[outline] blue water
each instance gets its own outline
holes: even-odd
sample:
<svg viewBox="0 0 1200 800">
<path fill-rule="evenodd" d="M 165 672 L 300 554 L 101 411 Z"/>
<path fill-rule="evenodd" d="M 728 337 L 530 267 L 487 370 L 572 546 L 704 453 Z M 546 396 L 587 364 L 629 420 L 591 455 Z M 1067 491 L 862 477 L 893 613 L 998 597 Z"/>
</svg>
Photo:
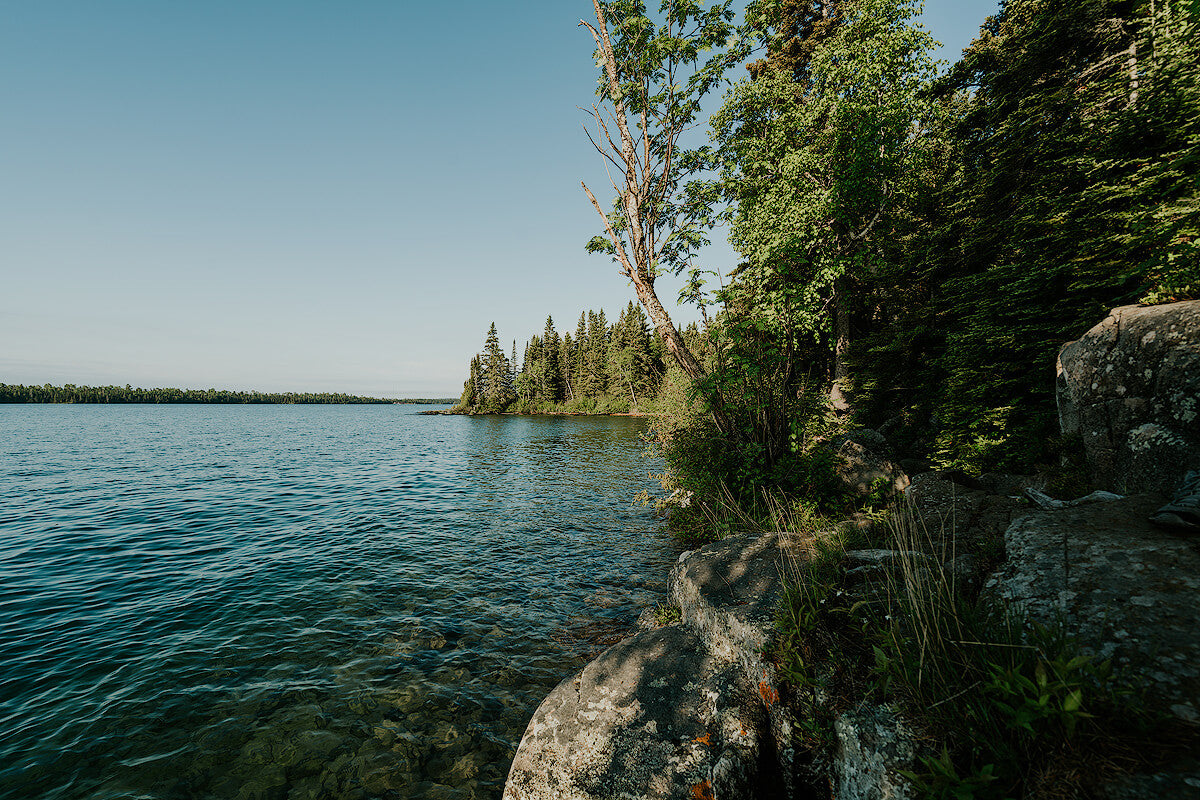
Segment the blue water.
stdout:
<svg viewBox="0 0 1200 800">
<path fill-rule="evenodd" d="M 653 515 L 630 502 L 659 466 L 644 456 L 643 419 L 421 416 L 416 406 L 0 406 L 0 798 L 496 798 L 522 731 L 541 698 L 560 680 L 625 631 L 640 608 L 661 598 L 673 547 Z"/>
</svg>

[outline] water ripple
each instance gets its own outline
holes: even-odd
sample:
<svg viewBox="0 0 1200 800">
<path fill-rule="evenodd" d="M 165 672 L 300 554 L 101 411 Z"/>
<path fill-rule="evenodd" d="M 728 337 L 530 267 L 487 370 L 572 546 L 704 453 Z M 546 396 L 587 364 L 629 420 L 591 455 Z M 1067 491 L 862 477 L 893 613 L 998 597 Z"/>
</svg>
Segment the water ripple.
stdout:
<svg viewBox="0 0 1200 800">
<path fill-rule="evenodd" d="M 539 698 L 659 596 L 673 549 L 651 515 L 628 502 L 656 467 L 642 455 L 642 421 L 627 419 L 421 417 L 413 407 L 0 406 L 0 643 L 6 658 L 0 678 L 0 796 L 60 798 L 497 798 L 520 735 Z"/>
</svg>

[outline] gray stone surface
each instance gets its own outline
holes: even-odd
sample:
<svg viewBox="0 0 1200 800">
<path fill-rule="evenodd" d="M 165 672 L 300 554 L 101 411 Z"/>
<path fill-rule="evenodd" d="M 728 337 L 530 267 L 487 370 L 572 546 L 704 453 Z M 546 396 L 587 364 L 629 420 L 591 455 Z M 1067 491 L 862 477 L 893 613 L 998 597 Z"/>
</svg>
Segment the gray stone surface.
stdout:
<svg viewBox="0 0 1200 800">
<path fill-rule="evenodd" d="M 1103 800 L 1195 800 L 1200 797 L 1200 765 L 1194 763 L 1191 769 L 1175 773 L 1159 773 L 1151 775 L 1137 775 L 1127 776 L 1107 787 L 1103 795 Z"/>
<path fill-rule="evenodd" d="M 788 564 L 784 538 L 776 533 L 735 535 L 699 550 L 682 554 L 670 573 L 671 602 L 680 608 L 683 622 L 698 632 L 708 650 L 737 665 L 745 685 L 756 695 L 766 713 L 770 737 L 776 752 L 778 773 L 786 791 L 792 790 L 795 755 L 791 740 L 796 723 L 789 709 L 782 703 L 774 666 L 762 657 L 774 633 L 774 617 L 779 598 L 781 579 Z"/>
<path fill-rule="evenodd" d="M 1170 492 L 1187 469 L 1200 467 L 1200 300 L 1152 307 L 1127 306 L 1113 309 L 1109 316 L 1078 340 L 1063 347 L 1059 354 L 1057 392 L 1061 431 L 1081 435 L 1095 483 L 1103 488 L 1123 494 L 1151 491 Z"/>
<path fill-rule="evenodd" d="M 912 796 L 910 784 L 899 772 L 912 769 L 916 753 L 915 739 L 901 719 L 890 708 L 868 705 L 840 715 L 834 724 L 837 741 L 837 754 L 834 764 L 834 800 L 906 800 Z"/>
<path fill-rule="evenodd" d="M 909 484 L 909 478 L 901 468 L 891 460 L 888 446 L 882 435 L 875 431 L 867 429 L 859 429 L 834 438 L 830 443 L 835 459 L 835 468 L 840 478 L 852 492 L 864 497 L 882 486 L 887 493 L 905 490 Z"/>
<path fill-rule="evenodd" d="M 1200 538 L 1160 529 L 1148 523 L 1147 516 L 1163 501 L 1159 495 L 1141 495 L 1122 500 L 1029 514 L 1013 521 L 1004 537 L 1008 558 L 984 589 L 1025 608 L 1032 620 L 1050 624 L 1062 618 L 1070 632 L 1076 632 L 1085 650 L 1124 665 L 1146 680 L 1147 700 L 1152 707 L 1187 721 L 1200 722 L 1200 557 Z"/>
<path fill-rule="evenodd" d="M 748 671 L 756 671 L 761 662 L 760 652 L 767 643 L 773 629 L 773 617 L 779 598 L 780 576 L 785 568 L 787 557 L 782 537 L 775 533 L 737 535 L 681 555 L 672 569 L 669 580 L 671 603 L 681 610 L 683 621 L 699 632 L 708 648 L 723 658 L 742 661 Z"/>
<path fill-rule="evenodd" d="M 761 720 L 758 705 L 744 696 L 738 666 L 708 653 L 695 633 L 682 625 L 640 633 L 608 649 L 579 673 L 563 681 L 539 706 L 520 744 L 504 792 L 505 800 L 592 800 L 600 798 L 750 798 L 759 758 Z"/>
<path fill-rule="evenodd" d="M 504 793 L 505 800 L 578 800 L 664 798 L 687 800 L 796 797 L 798 768 L 792 739 L 797 723 L 780 692 L 773 665 L 763 657 L 774 634 L 774 613 L 789 563 L 786 537 L 768 533 L 733 537 L 681 555 L 670 574 L 670 598 L 683 614 L 681 623 L 641 632 L 609 649 L 574 676 L 562 682 L 540 705 L 521 740 Z M 850 798 L 892 798 L 901 782 L 897 770 L 911 767 L 911 745 L 902 724 L 888 709 L 866 707 L 840 717 L 836 732 L 838 760 L 832 766 Z"/>
</svg>

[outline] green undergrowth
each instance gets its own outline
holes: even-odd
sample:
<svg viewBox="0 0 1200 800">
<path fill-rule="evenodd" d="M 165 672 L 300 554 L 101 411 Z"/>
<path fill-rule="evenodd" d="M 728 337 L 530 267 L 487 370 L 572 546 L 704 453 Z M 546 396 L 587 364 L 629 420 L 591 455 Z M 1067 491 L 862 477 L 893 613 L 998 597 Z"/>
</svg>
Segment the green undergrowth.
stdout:
<svg viewBox="0 0 1200 800">
<path fill-rule="evenodd" d="M 798 554 L 782 593 L 777 619 L 777 634 L 768 655 L 776 665 L 788 696 L 806 722 L 799 731 L 797 746 L 819 752 L 833 747 L 832 720 L 865 698 L 899 708 L 918 734 L 922 753 L 908 777 L 920 798 L 1085 798 L 1114 776 L 1145 766 L 1148 756 L 1170 752 L 1171 728 L 1144 711 L 1135 686 L 1107 662 L 1083 653 L 1065 625 L 1040 626 L 974 592 L 945 565 L 955 558 L 953 532 L 924 530 L 910 508 L 901 509 L 877 513 L 874 526 L 829 525 L 827 520 L 797 518 L 790 530 Z M 872 546 L 900 553 L 890 566 L 867 573 L 846 571 L 846 551 Z"/>
</svg>

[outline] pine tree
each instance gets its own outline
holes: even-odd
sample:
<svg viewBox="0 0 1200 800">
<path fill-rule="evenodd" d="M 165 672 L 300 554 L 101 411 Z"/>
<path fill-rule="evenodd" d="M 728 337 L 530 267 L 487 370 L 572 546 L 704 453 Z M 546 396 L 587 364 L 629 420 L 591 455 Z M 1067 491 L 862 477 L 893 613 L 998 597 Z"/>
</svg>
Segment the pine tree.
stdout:
<svg viewBox="0 0 1200 800">
<path fill-rule="evenodd" d="M 633 352 L 634 376 L 633 380 L 638 392 L 643 396 L 652 396 L 657 393 L 660 376 L 660 372 L 652 348 L 653 338 L 650 334 L 647 318 L 639 305 L 635 305 L 631 302 L 626 312 L 626 339 Z"/>
<path fill-rule="evenodd" d="M 499 412 L 514 398 L 510 380 L 510 366 L 508 360 L 500 346 L 494 321 L 489 330 L 481 360 L 482 364 L 484 404 L 489 411 Z"/>
<path fill-rule="evenodd" d="M 603 309 L 598 312 L 588 311 L 588 326 L 586 355 L 587 359 L 586 394 L 592 397 L 600 397 L 608 392 L 608 370 L 607 365 L 609 332 Z"/>
<path fill-rule="evenodd" d="M 469 410 L 477 407 L 481 403 L 482 394 L 480 390 L 481 384 L 481 368 L 479 356 L 475 354 L 470 363 L 469 377 L 464 383 L 464 389 L 459 401 L 459 406 Z"/>
<path fill-rule="evenodd" d="M 587 346 L 587 325 L 584 312 L 581 311 L 577 324 L 574 340 L 575 344 L 574 373 L 574 385 L 579 396 L 590 396 L 589 392 Z"/>
<path fill-rule="evenodd" d="M 570 333 L 566 331 L 563 335 L 559 353 L 559 360 L 561 373 L 564 384 L 564 396 L 567 401 L 576 400 L 575 363 L 577 356 L 575 344 Z"/>
<path fill-rule="evenodd" d="M 559 354 L 561 343 L 553 324 L 552 318 L 548 315 L 542 339 L 542 358 L 541 393 L 543 399 L 553 403 L 561 402 L 563 395 L 563 382 L 560 365 Z"/>
</svg>

